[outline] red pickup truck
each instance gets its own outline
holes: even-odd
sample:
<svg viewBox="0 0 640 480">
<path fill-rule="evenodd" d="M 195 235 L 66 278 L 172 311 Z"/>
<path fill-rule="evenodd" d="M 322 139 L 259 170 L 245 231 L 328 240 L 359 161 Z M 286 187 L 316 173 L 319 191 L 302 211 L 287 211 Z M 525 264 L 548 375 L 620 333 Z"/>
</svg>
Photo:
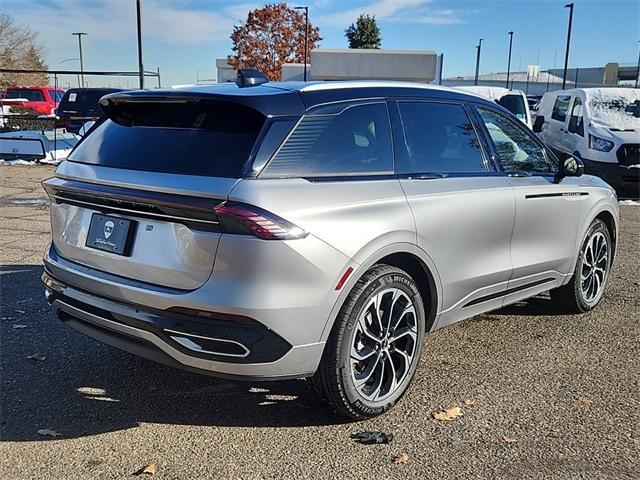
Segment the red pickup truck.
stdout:
<svg viewBox="0 0 640 480">
<path fill-rule="evenodd" d="M 7 86 L 0 102 L 3 105 L 19 105 L 33 110 L 43 115 L 48 115 L 53 114 L 59 103 L 64 93 L 63 89 L 46 86 Z"/>
</svg>

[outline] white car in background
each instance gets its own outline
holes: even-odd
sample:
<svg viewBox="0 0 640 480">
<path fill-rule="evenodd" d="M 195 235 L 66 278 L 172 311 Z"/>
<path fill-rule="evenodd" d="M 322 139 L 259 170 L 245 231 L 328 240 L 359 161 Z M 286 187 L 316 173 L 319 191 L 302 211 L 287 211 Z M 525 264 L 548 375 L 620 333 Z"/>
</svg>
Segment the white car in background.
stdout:
<svg viewBox="0 0 640 480">
<path fill-rule="evenodd" d="M 507 109 L 530 128 L 532 128 L 532 119 L 530 110 L 526 95 L 520 90 L 511 90 L 503 87 L 483 86 L 459 86 L 455 88 L 492 100 Z"/>
<path fill-rule="evenodd" d="M 533 129 L 551 149 L 558 153 L 569 153 L 579 158 L 584 162 L 586 172 L 601 177 L 616 189 L 620 196 L 640 197 L 640 90 L 631 88 L 585 88 L 551 92 L 544 94 Z"/>
</svg>

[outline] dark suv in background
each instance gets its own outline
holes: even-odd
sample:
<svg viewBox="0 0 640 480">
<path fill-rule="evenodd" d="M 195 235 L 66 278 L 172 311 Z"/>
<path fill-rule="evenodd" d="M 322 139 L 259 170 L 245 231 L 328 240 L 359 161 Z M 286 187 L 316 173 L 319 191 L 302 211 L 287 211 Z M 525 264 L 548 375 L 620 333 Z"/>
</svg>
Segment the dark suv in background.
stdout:
<svg viewBox="0 0 640 480">
<path fill-rule="evenodd" d="M 83 125 L 88 121 L 95 121 L 104 114 L 99 104 L 99 99 L 108 94 L 117 92 L 123 90 L 114 88 L 74 88 L 66 91 L 60 102 L 56 111 L 57 115 L 55 126 L 57 128 L 64 128 L 69 132 L 78 133 Z"/>
</svg>

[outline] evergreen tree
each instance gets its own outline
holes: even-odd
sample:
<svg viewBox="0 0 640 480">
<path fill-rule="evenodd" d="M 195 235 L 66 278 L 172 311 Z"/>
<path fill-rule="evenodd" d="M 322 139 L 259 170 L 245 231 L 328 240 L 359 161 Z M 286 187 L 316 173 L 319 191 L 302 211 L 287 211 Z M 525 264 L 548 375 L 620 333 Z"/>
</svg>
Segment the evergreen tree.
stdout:
<svg viewBox="0 0 640 480">
<path fill-rule="evenodd" d="M 381 46 L 381 41 L 380 30 L 377 24 L 375 17 L 367 14 L 361 14 L 353 25 L 353 22 L 345 32 L 345 35 L 349 43 L 349 48 L 356 49 L 379 49 Z"/>
</svg>

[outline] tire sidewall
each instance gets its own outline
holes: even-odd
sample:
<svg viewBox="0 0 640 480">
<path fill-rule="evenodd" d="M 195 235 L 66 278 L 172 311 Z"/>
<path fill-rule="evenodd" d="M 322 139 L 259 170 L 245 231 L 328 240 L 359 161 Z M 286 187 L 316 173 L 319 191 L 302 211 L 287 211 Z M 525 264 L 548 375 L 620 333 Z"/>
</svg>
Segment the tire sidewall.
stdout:
<svg viewBox="0 0 640 480">
<path fill-rule="evenodd" d="M 340 379 L 346 398 L 354 409 L 365 416 L 372 416 L 379 415 L 393 406 L 407 390 L 418 366 L 424 340 L 425 324 L 424 308 L 421 296 L 415 284 L 408 275 L 398 271 L 393 273 L 385 273 L 371 280 L 364 285 L 364 290 L 359 293 L 356 301 L 351 308 L 344 312 L 346 324 L 338 353 L 338 362 Z M 350 358 L 351 352 L 351 344 L 358 319 L 363 309 L 373 295 L 386 288 L 397 288 L 403 291 L 410 298 L 414 305 L 416 313 L 416 325 L 417 329 L 416 350 L 408 373 L 395 392 L 384 400 L 371 402 L 363 398 L 356 389 L 352 379 Z"/>
</svg>

